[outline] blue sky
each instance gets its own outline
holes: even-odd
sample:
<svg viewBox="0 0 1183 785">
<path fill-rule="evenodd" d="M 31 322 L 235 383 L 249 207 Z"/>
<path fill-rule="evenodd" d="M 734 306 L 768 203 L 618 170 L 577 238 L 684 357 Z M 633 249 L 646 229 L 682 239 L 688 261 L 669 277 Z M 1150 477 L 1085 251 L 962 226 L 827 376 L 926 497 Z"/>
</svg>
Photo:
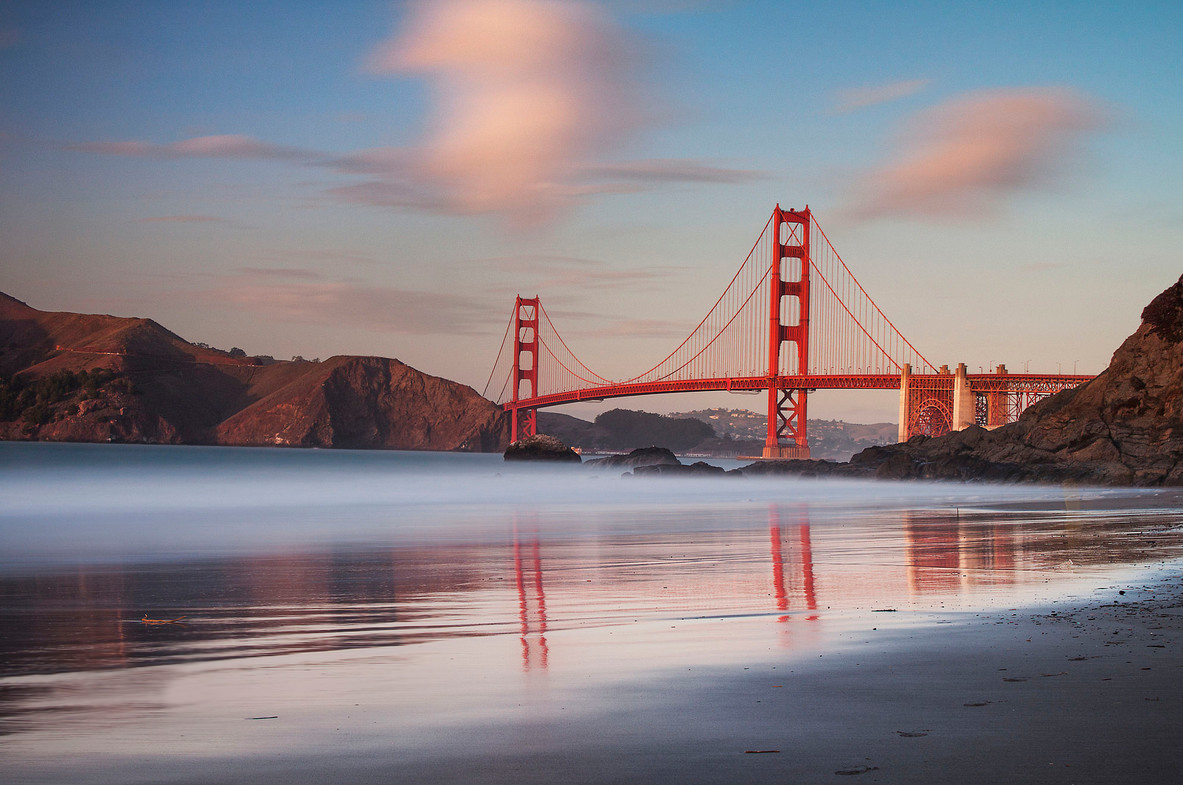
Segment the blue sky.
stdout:
<svg viewBox="0 0 1183 785">
<path fill-rule="evenodd" d="M 481 388 L 493 360 L 515 292 L 541 295 L 573 350 L 605 376 L 629 377 L 664 356 L 697 323 L 746 254 L 774 205 L 810 206 L 857 277 L 916 347 L 938 363 L 1099 372 L 1149 299 L 1183 273 L 1183 89 L 1183 8 L 1177 3 L 746 3 L 674 2 L 549 3 L 524 0 L 440 0 L 426 5 L 379 2 L 7 2 L 0 10 L 0 289 L 39 308 L 149 316 L 191 340 L 281 357 L 377 353 Z M 811 398 L 811 416 L 894 419 L 892 396 L 833 392 Z M 748 397 L 685 397 L 621 402 L 657 410 L 754 405 Z"/>
</svg>

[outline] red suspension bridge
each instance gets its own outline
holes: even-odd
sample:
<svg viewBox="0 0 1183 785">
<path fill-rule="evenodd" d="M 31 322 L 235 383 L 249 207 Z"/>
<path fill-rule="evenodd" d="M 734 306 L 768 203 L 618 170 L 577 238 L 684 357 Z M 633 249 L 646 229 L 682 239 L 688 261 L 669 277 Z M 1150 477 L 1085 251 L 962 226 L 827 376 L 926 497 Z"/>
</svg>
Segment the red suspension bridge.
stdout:
<svg viewBox="0 0 1183 785">
<path fill-rule="evenodd" d="M 940 435 L 975 423 L 991 428 L 1011 421 L 1035 400 L 1094 378 L 1088 375 L 1011 374 L 1001 365 L 991 374 L 968 374 L 963 363 L 952 373 L 947 366 L 935 367 L 899 332 L 855 278 L 809 210 L 783 210 L 778 204 L 745 259 L 713 306 L 682 343 L 651 368 L 627 379 L 609 379 L 588 368 L 567 346 L 539 299 L 518 296 L 485 392 L 486 396 L 496 380 L 502 384 L 494 399 L 512 414 L 513 439 L 537 433 L 537 409 L 580 401 L 665 393 L 713 391 L 767 391 L 768 428 L 763 454 L 767 458 L 808 458 L 807 399 L 810 392 L 826 389 L 900 389 L 900 441 L 917 434 Z"/>
</svg>

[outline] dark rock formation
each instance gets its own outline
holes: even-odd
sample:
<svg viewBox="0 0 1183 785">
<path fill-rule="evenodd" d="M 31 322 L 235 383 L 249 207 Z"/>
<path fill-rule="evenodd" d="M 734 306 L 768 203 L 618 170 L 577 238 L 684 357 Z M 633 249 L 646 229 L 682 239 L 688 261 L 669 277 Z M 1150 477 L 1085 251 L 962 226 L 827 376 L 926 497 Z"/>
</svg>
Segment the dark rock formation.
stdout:
<svg viewBox="0 0 1183 785">
<path fill-rule="evenodd" d="M 1183 276 L 1144 308 L 1141 325 L 1116 351 L 1108 368 L 1088 384 L 1056 394 L 1029 408 L 1016 422 L 993 431 L 975 427 L 936 438 L 915 437 L 905 444 L 870 448 L 828 471 L 832 474 L 900 479 L 937 479 L 1070 482 L 1135 486 L 1183 485 Z M 815 462 L 787 462 L 779 468 L 758 464 L 744 468 L 744 474 L 784 472 L 804 473 L 810 467 L 789 465 Z"/>
<path fill-rule="evenodd" d="M 151 320 L 40 311 L 0 293 L 0 439 L 96 441 L 486 451 L 501 450 L 509 440 L 505 413 L 467 386 L 422 373 L 396 360 L 373 357 L 335 357 L 323 362 L 282 362 L 191 344 Z"/>
<path fill-rule="evenodd" d="M 603 469 L 630 468 L 657 465 L 681 466 L 680 462 L 673 452 L 663 447 L 649 446 L 651 447 L 638 448 L 625 455 L 615 455 L 587 461 L 585 465 Z"/>
<path fill-rule="evenodd" d="M 698 461 L 690 465 L 676 464 L 650 464 L 637 466 L 632 472 L 634 476 L 721 476 L 728 473 L 721 467 L 713 466 L 702 461 Z"/>
<path fill-rule="evenodd" d="M 578 463 L 582 460 L 580 455 L 553 436 L 538 434 L 512 442 L 506 449 L 504 453 L 504 461 L 536 461 L 569 462 Z"/>
</svg>

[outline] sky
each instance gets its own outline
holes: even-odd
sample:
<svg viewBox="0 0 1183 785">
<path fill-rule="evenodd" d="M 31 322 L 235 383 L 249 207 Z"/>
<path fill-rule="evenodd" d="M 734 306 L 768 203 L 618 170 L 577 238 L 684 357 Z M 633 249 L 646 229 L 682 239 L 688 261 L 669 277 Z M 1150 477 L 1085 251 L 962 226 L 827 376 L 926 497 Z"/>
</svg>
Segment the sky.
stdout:
<svg viewBox="0 0 1183 785">
<path fill-rule="evenodd" d="M 1176 2 L 815 2 L 436 0 L 429 2 L 7 2 L 0 4 L 0 290 L 39 309 L 150 317 L 188 340 L 280 358 L 364 354 L 395 357 L 423 371 L 484 388 L 516 295 L 538 295 L 575 354 L 604 377 L 627 379 L 666 356 L 710 308 L 756 240 L 774 206 L 809 207 L 858 280 L 905 336 L 933 362 L 1036 372 L 1100 372 L 1150 299 L 1183 273 L 1183 5 Z M 894 392 L 833 391 L 810 396 L 810 416 L 868 422 L 896 419 Z M 761 409 L 763 400 L 721 393 L 627 399 L 562 409 L 582 417 L 616 405 L 665 412 L 712 406 Z"/>
</svg>

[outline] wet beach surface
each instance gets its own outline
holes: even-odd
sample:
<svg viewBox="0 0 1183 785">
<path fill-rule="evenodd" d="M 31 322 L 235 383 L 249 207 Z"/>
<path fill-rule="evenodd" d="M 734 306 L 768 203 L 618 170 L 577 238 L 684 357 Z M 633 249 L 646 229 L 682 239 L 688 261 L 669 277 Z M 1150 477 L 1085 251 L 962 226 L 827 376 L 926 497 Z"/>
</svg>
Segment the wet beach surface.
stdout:
<svg viewBox="0 0 1183 785">
<path fill-rule="evenodd" d="M 1169 781 L 1183 757 L 1177 720 L 1183 697 L 1183 514 L 1178 493 L 858 483 L 590 479 L 586 473 L 547 474 L 521 491 L 523 476 L 466 456 L 430 469 L 385 455 L 295 457 L 282 451 L 236 451 L 227 470 L 221 453 L 128 453 L 124 463 L 85 451 L 16 463 L 7 451 L 0 530 L 0 753 L 10 782 L 235 782 L 264 780 L 370 782 L 818 782 Z M 59 485 L 64 499 L 39 502 L 26 489 L 30 479 Z"/>
</svg>

